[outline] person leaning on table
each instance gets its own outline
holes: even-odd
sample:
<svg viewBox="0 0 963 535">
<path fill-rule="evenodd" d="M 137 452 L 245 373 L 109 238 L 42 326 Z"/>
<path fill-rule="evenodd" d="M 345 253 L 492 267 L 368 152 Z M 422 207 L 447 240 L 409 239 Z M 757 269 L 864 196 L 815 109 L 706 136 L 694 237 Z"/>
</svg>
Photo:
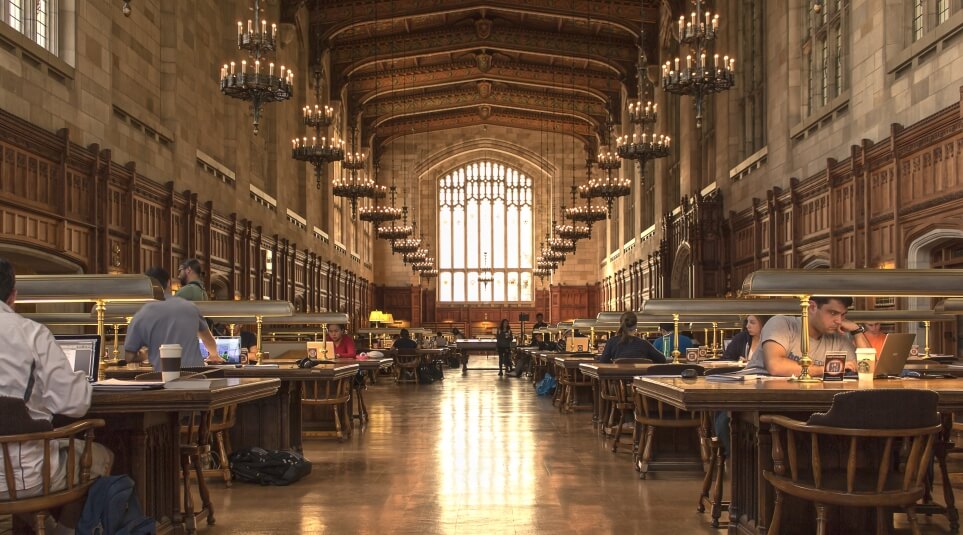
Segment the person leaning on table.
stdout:
<svg viewBox="0 0 963 535">
<path fill-rule="evenodd" d="M 170 276 L 166 269 L 156 266 L 147 270 L 145 274 L 155 280 L 164 290 L 165 300 L 148 302 L 141 307 L 132 319 L 128 327 L 124 347 L 128 362 L 136 362 L 141 360 L 139 349 L 145 345 L 148 349 L 148 359 L 155 371 L 160 371 L 160 346 L 166 344 L 179 344 L 181 348 L 181 368 L 202 367 L 206 364 L 200 352 L 198 339 L 203 342 L 208 353 L 207 362 L 224 362 L 218 355 L 216 343 L 206 321 L 195 304 L 187 300 L 170 294 Z"/>
<path fill-rule="evenodd" d="M 47 327 L 22 317 L 12 309 L 16 298 L 15 271 L 11 263 L 0 257 L 0 325 L 5 326 L 0 331 L 0 367 L 3 371 L 3 378 L 0 382 L 0 396 L 23 399 L 29 418 L 51 422 L 54 414 L 78 418 L 86 415 L 91 403 L 92 388 L 85 374 L 75 370 Z M 41 471 L 45 454 L 41 442 L 31 442 L 11 449 L 9 463 L 16 475 L 17 496 L 21 498 L 40 495 L 43 490 Z M 67 487 L 69 442 L 52 443 L 50 490 L 55 491 Z M 91 478 L 109 475 L 114 453 L 98 443 L 92 443 Z M 0 500 L 9 499 L 3 462 L 0 462 Z M 80 511 L 69 510 L 65 507 L 59 519 L 66 524 L 76 523 Z M 84 448 L 78 443 L 74 465 L 79 473 L 80 457 Z M 47 516 L 47 533 L 56 529 L 64 530 Z M 5 419 L 12 417 L 8 414 L 1 416 Z M 68 476 L 76 479 L 78 474 Z"/>
<path fill-rule="evenodd" d="M 847 353 L 846 368 L 855 372 L 855 347 L 867 348 L 872 346 L 864 335 L 864 329 L 855 323 L 846 319 L 846 315 L 853 302 L 852 297 L 825 297 L 815 296 L 810 299 L 808 311 L 809 327 L 809 357 L 814 361 L 808 372 L 814 376 L 822 375 L 825 357 L 828 352 L 843 352 Z M 799 375 L 801 370 L 799 363 L 801 356 L 800 342 L 801 318 L 777 315 L 768 320 L 762 330 L 760 348 L 754 352 L 745 369 L 755 373 L 766 373 L 776 376 Z"/>
</svg>

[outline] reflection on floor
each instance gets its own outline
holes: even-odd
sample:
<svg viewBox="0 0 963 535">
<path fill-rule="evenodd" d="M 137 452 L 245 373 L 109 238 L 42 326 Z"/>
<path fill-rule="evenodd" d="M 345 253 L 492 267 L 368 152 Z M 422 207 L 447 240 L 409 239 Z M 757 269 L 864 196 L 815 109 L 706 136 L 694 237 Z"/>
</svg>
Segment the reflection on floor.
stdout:
<svg viewBox="0 0 963 535">
<path fill-rule="evenodd" d="M 493 371 L 475 371 L 466 376 L 449 372 L 441 384 L 397 386 L 386 377 L 366 392 L 372 418 L 369 425 L 346 442 L 310 439 L 305 453 L 314 463 L 313 474 L 290 487 L 258 487 L 238 482 L 229 490 L 212 481 L 218 524 L 202 531 L 215 535 L 234 533 L 396 533 L 427 534 L 664 533 L 670 534 L 725 533 L 710 527 L 706 515 L 695 512 L 702 476 L 695 474 L 654 475 L 641 482 L 632 467 L 630 448 L 613 455 L 593 429 L 589 412 L 561 416 L 548 398 L 535 396 L 530 383 L 521 379 L 497 377 Z M 941 518 L 921 518 L 926 532 L 944 532 L 947 523 Z"/>
</svg>

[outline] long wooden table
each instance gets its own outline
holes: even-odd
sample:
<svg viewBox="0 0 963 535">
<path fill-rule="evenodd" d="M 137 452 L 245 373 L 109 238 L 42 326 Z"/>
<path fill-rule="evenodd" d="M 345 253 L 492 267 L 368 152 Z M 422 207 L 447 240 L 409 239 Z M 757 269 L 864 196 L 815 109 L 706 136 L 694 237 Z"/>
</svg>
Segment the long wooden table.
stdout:
<svg viewBox="0 0 963 535">
<path fill-rule="evenodd" d="M 750 380 L 743 382 L 714 382 L 701 377 L 693 379 L 654 377 L 637 377 L 632 386 L 648 396 L 688 411 L 708 411 L 727 410 L 732 412 L 730 460 L 732 464 L 730 519 L 729 533 L 765 533 L 770 522 L 774 500 L 773 492 L 762 476 L 763 470 L 772 470 L 770 434 L 761 428 L 759 418 L 760 414 L 787 414 L 804 419 L 813 412 L 828 410 L 836 393 L 862 389 L 927 389 L 939 392 L 939 409 L 944 418 L 945 436 L 937 444 L 936 453 L 943 475 L 944 510 L 955 533 L 959 527 L 959 516 L 955 506 L 953 490 L 946 475 L 945 457 L 952 412 L 963 410 L 963 379 L 878 379 L 870 383 L 860 383 L 854 380 L 801 384 L 782 379 Z M 808 533 L 805 523 L 813 519 L 784 509 L 783 525 L 796 526 Z"/>
<path fill-rule="evenodd" d="M 497 353 L 496 339 L 462 339 L 456 340 L 455 344 L 462 364 L 462 373 L 465 374 L 468 370 L 468 362 L 469 358 L 472 353 L 479 353 L 487 355 Z"/>
<path fill-rule="evenodd" d="M 208 390 L 155 390 L 126 392 L 97 391 L 93 393 L 89 415 L 106 420 L 106 427 L 98 431 L 96 440 L 111 449 L 115 457 L 112 471 L 117 474 L 128 474 L 135 481 L 137 496 L 146 514 L 158 520 L 158 534 L 183 530 L 186 519 L 182 518 L 179 505 L 180 431 L 179 414 L 190 411 L 207 412 L 232 404 L 240 404 L 276 395 L 281 383 L 276 379 L 252 379 L 237 378 L 226 380 L 226 385 Z M 213 522 L 213 512 L 208 504 L 203 504 L 207 511 L 209 522 Z M 208 437 L 200 437 L 200 441 L 206 441 Z"/>
</svg>

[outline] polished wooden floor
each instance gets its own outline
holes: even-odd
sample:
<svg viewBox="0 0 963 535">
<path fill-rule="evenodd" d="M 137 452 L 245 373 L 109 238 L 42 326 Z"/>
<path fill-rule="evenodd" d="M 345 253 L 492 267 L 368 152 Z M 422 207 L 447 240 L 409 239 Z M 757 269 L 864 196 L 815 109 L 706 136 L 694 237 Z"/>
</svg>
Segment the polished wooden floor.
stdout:
<svg viewBox="0 0 963 535">
<path fill-rule="evenodd" d="M 595 433 L 589 412 L 561 415 L 548 398 L 535 396 L 529 381 L 498 377 L 494 371 L 473 371 L 465 376 L 449 371 L 444 382 L 428 385 L 397 385 L 385 377 L 366 391 L 372 418 L 366 428 L 344 443 L 329 439 L 308 439 L 305 453 L 313 463 L 313 474 L 290 487 L 260 487 L 238 482 L 229 490 L 212 479 L 218 524 L 200 531 L 209 534 L 344 533 L 427 534 L 665 533 L 670 534 L 725 533 L 710 527 L 706 515 L 695 511 L 702 476 L 694 474 L 655 475 L 642 482 L 632 468 L 630 448 L 614 455 Z M 943 520 L 934 518 L 927 531 L 942 532 Z"/>
</svg>

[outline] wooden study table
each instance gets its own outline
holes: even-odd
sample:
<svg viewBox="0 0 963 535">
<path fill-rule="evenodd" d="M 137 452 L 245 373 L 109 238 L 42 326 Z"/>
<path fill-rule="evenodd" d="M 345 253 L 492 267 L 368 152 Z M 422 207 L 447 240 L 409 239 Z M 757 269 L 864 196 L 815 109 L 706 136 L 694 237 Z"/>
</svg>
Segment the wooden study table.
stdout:
<svg viewBox="0 0 963 535">
<path fill-rule="evenodd" d="M 585 379 L 579 368 L 582 363 L 595 362 L 595 353 L 557 353 L 552 360 L 555 370 L 561 396 L 559 410 L 573 412 L 586 406 L 586 393 L 591 394 L 592 382 Z M 590 397 L 592 404 L 591 409 L 596 410 L 594 400 Z"/>
<path fill-rule="evenodd" d="M 786 414 L 799 419 L 806 419 L 810 413 L 828 410 L 836 393 L 868 388 L 881 389 L 927 389 L 939 393 L 939 405 L 945 428 L 943 440 L 937 441 L 935 452 L 943 477 L 944 510 L 955 533 L 959 527 L 959 519 L 954 500 L 954 493 L 946 474 L 945 456 L 952 412 L 963 410 L 963 379 L 880 379 L 863 384 L 853 380 L 804 384 L 790 382 L 783 378 L 737 382 L 708 381 L 703 377 L 692 379 L 656 377 L 638 377 L 633 382 L 633 387 L 646 395 L 687 411 L 731 411 L 731 477 L 730 533 L 765 533 L 769 525 L 774 503 L 774 493 L 762 475 L 763 470 L 773 470 L 770 433 L 760 427 L 759 418 L 760 414 Z M 801 532 L 813 532 L 805 524 L 815 519 L 792 508 L 784 507 L 783 525 L 800 527 Z M 860 514 L 850 515 L 847 509 L 848 520 L 859 521 Z M 871 511 L 867 517 L 871 521 L 873 517 Z"/>
<path fill-rule="evenodd" d="M 467 373 L 469 356 L 473 353 L 479 353 L 487 355 L 493 354 L 497 354 L 496 340 L 494 338 L 490 339 L 462 339 L 456 340 L 455 345 L 462 364 L 462 374 Z"/>
<path fill-rule="evenodd" d="M 96 441 L 111 449 L 115 456 L 112 472 L 116 474 L 128 474 L 134 480 L 138 499 L 146 515 L 157 519 L 158 533 L 183 532 L 186 519 L 182 518 L 179 504 L 180 466 L 180 413 L 185 412 L 207 412 L 232 404 L 240 404 L 276 395 L 281 383 L 276 379 L 253 379 L 235 378 L 226 380 L 226 385 L 206 390 L 94 391 L 88 416 L 105 419 L 106 427 L 97 431 Z M 207 514 L 209 522 L 214 521 L 210 503 L 202 504 Z M 199 436 L 199 443 L 206 444 L 209 436 Z"/>
</svg>

